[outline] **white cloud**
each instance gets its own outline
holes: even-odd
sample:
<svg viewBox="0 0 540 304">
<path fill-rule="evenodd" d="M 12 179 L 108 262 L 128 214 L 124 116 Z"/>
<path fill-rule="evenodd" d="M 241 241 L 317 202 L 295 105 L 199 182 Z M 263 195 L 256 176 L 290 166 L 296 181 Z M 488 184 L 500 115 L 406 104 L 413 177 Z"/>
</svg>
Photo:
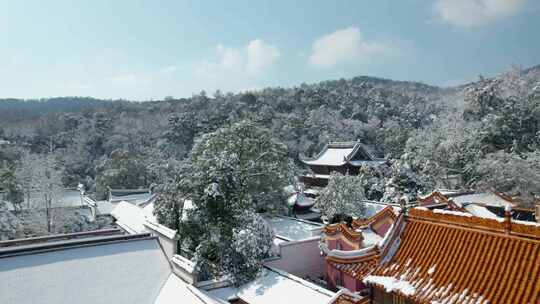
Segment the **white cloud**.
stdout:
<svg viewBox="0 0 540 304">
<path fill-rule="evenodd" d="M 243 61 L 243 57 L 240 50 L 233 48 L 229 48 L 222 45 L 218 45 L 217 50 L 220 56 L 219 66 L 226 69 L 234 68 L 239 66 L 242 65 Z"/>
<path fill-rule="evenodd" d="M 256 39 L 251 41 L 250 41 L 246 47 L 247 59 L 247 69 L 248 71 L 257 73 L 272 65 L 277 61 L 280 56 L 280 53 L 277 47 L 271 45 L 265 44 L 261 39 Z"/>
<path fill-rule="evenodd" d="M 383 43 L 366 41 L 357 27 L 352 27 L 340 30 L 320 37 L 312 44 L 312 52 L 309 58 L 309 63 L 317 67 L 331 67 L 344 64 L 356 64 L 363 63 L 375 56 L 387 53 L 391 51 L 391 47 Z"/>
<path fill-rule="evenodd" d="M 266 43 L 259 39 L 255 39 L 250 41 L 243 47 L 236 48 L 232 47 L 227 47 L 221 44 L 216 47 L 218 56 L 218 60 L 214 61 L 205 61 L 198 65 L 195 69 L 197 75 L 211 78 L 215 78 L 223 76 L 228 77 L 232 74 L 238 75 L 249 74 L 260 74 L 265 70 L 275 64 L 280 56 L 279 49 L 275 46 Z"/>
<path fill-rule="evenodd" d="M 454 26 L 467 28 L 476 27 L 487 25 L 512 16 L 516 14 L 524 5 L 527 0 L 436 0 L 434 7 L 437 17 L 442 21 L 450 24 Z"/>
</svg>

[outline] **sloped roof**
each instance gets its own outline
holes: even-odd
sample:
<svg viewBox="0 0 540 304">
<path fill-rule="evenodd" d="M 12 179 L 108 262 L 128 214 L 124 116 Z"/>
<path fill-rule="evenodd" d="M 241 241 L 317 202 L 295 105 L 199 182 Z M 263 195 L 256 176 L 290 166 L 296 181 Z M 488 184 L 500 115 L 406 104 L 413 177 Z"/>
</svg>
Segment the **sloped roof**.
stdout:
<svg viewBox="0 0 540 304">
<path fill-rule="evenodd" d="M 269 268 L 265 268 L 260 276 L 253 281 L 240 287 L 236 296 L 243 301 L 250 304 L 265 304 L 288 303 L 299 303 L 322 304 L 327 304 L 334 295 L 334 293 L 313 284 L 302 279 L 279 270 Z"/>
<path fill-rule="evenodd" d="M 503 207 L 509 204 L 514 205 L 515 202 L 510 198 L 496 191 L 474 192 L 467 190 L 462 191 L 436 190 L 427 195 L 419 197 L 420 205 L 429 205 L 439 203 L 448 203 L 451 201 L 460 206 L 464 204 L 471 203 L 487 206 Z"/>
<path fill-rule="evenodd" d="M 129 233 L 132 234 L 156 231 L 168 238 L 171 239 L 175 238 L 177 231 L 164 226 L 158 223 L 153 213 L 153 202 L 142 208 L 127 202 L 122 201 L 114 208 L 111 214 L 116 220 L 116 224 Z"/>
<path fill-rule="evenodd" d="M 154 303 L 155 304 L 180 304 L 178 303 L 187 304 L 214 304 L 218 302 L 194 287 L 184 282 L 174 274 L 171 274 L 161 289 L 159 294 Z"/>
<path fill-rule="evenodd" d="M 2 304 L 26 304 L 41 303 L 45 304 L 68 303 L 92 304 L 111 303 L 152 304 L 158 296 L 162 287 L 172 272 L 169 263 L 156 238 L 144 235 L 113 236 L 103 237 L 99 239 L 66 241 L 56 244 L 45 244 L 21 250 L 11 249 L 15 254 L 0 257 L 0 296 Z"/>
<path fill-rule="evenodd" d="M 322 224 L 307 221 L 285 216 L 274 216 L 270 217 L 267 217 L 266 220 L 275 233 L 276 237 L 284 238 L 290 241 L 296 241 L 303 240 L 319 236 L 323 228 Z"/>
<path fill-rule="evenodd" d="M 329 142 L 318 155 L 313 158 L 301 158 L 301 161 L 308 165 L 342 166 L 347 163 L 358 166 L 365 164 L 369 165 L 373 162 L 380 163 L 384 163 L 384 160 L 378 159 L 375 156 L 371 155 L 367 148 L 359 142 Z M 358 153 L 362 153 L 363 159 L 353 159 Z"/>
<path fill-rule="evenodd" d="M 153 215 L 152 217 L 146 212 L 141 208 L 128 202 L 121 201 L 123 202 L 118 203 L 112 211 L 111 214 L 116 220 L 117 225 L 118 225 L 125 230 L 130 233 L 142 233 L 147 231 L 144 224 L 148 219 L 153 221 Z"/>
<path fill-rule="evenodd" d="M 487 192 L 477 193 L 457 196 L 451 199 L 457 204 L 462 205 L 466 203 L 472 203 L 489 206 L 503 207 L 509 204 L 513 205 L 513 201 L 511 199 L 504 196 L 496 192 L 489 191 Z"/>
<path fill-rule="evenodd" d="M 540 226 L 531 223 L 523 224 L 503 222 L 492 219 L 433 212 L 416 208 L 410 210 L 402 233 L 396 243 L 400 246 L 395 253 L 391 252 L 383 260 L 383 264 L 375 269 L 364 281 L 413 300 L 417 303 L 463 303 L 537 303 L 540 299 Z"/>
</svg>

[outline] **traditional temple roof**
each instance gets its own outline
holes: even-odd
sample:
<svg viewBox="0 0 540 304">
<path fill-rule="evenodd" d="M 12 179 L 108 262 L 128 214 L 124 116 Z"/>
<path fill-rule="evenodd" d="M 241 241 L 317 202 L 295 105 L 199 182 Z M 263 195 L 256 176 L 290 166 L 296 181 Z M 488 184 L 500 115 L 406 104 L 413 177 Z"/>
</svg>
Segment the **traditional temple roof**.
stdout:
<svg viewBox="0 0 540 304">
<path fill-rule="evenodd" d="M 515 202 L 512 198 L 494 190 L 483 192 L 476 192 L 469 190 L 465 190 L 461 191 L 457 190 L 436 190 L 424 196 L 420 196 L 418 200 L 421 206 L 432 205 L 440 203 L 446 203 L 453 202 L 456 206 L 460 207 L 465 204 L 469 203 L 473 203 L 478 205 L 487 206 L 503 207 L 509 204 L 514 206 Z"/>
<path fill-rule="evenodd" d="M 313 158 L 301 158 L 301 161 L 308 165 L 331 166 L 341 166 L 348 163 L 354 166 L 363 166 L 361 165 L 377 166 L 386 162 L 383 158 L 377 158 L 377 156 L 372 154 L 374 150 L 359 142 L 329 142 L 318 155 Z"/>
<path fill-rule="evenodd" d="M 395 213 L 395 208 L 389 205 L 377 205 L 382 207 L 375 213 L 371 214 L 369 218 L 361 219 L 355 219 L 352 224 L 354 228 L 358 228 L 360 227 L 367 226 L 382 219 L 386 217 L 389 217 L 395 220 L 397 219 L 397 215 Z"/>
<path fill-rule="evenodd" d="M 446 211 L 437 212 L 416 208 L 410 210 L 402 228 L 397 227 L 401 232 L 379 266 L 363 281 L 400 295 L 417 303 L 540 303 L 540 225 L 533 223 L 491 219 L 475 217 L 465 213 Z"/>
</svg>

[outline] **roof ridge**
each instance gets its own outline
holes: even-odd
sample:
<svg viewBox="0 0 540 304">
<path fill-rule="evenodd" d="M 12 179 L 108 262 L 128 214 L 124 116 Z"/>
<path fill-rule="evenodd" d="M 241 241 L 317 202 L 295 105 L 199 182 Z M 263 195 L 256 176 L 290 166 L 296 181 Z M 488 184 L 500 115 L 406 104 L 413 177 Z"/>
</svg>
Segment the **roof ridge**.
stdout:
<svg viewBox="0 0 540 304">
<path fill-rule="evenodd" d="M 359 144 L 362 144 L 361 141 L 330 141 L 332 142 L 328 142 L 327 146 L 330 147 L 337 147 L 335 148 L 346 147 L 355 146 Z"/>
<path fill-rule="evenodd" d="M 123 234 L 122 229 L 118 228 L 109 228 L 107 229 L 102 229 L 71 233 L 60 234 L 56 234 L 41 236 L 0 241 L 0 248 L 15 246 L 21 246 L 24 244 L 30 244 L 34 245 L 39 243 L 50 242 L 55 241 L 56 242 L 64 240 L 69 240 L 78 239 L 79 237 L 98 236 L 110 235 L 119 234 Z"/>
<path fill-rule="evenodd" d="M 451 213 L 447 212 L 436 212 L 429 210 L 415 208 L 411 208 L 407 217 L 410 222 L 419 221 L 426 221 L 432 223 L 438 223 L 448 225 L 457 228 L 470 228 L 475 229 L 481 232 L 495 233 L 501 236 L 512 236 L 536 240 L 540 240 L 540 224 L 534 223 L 517 222 L 512 220 L 509 226 L 504 218 L 499 219 L 495 219 L 479 217 L 467 214 L 460 215 L 459 212 L 455 212 Z"/>
<path fill-rule="evenodd" d="M 122 242 L 153 239 L 157 239 L 157 237 L 152 236 L 148 233 L 142 233 L 138 234 L 104 236 L 81 239 L 35 244 L 11 247 L 0 248 L 0 259 L 8 257 L 23 255 L 70 249 L 85 247 L 102 245 Z"/>
</svg>

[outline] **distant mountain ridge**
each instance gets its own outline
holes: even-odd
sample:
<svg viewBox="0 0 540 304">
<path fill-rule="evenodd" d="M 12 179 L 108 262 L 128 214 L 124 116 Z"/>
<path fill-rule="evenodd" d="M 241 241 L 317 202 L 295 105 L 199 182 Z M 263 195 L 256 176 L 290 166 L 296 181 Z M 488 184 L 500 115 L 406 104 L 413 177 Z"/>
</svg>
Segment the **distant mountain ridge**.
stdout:
<svg viewBox="0 0 540 304">
<path fill-rule="evenodd" d="M 27 120 L 33 120 L 46 115 L 57 113 L 83 113 L 87 111 L 95 111 L 114 108 L 121 110 L 146 108 L 152 105 L 172 102 L 167 99 L 144 102 L 124 100 L 102 99 L 90 97 L 75 97 L 60 97 L 37 99 L 20 99 L 10 98 L 0 99 L 0 126 L 5 123 L 21 122 Z M 358 92 L 359 96 L 367 89 L 389 91 L 407 95 L 413 95 L 432 100 L 457 93 L 465 88 L 477 85 L 479 81 L 476 81 L 453 87 L 441 87 L 413 81 L 401 81 L 369 76 L 357 76 L 349 79 L 329 80 L 287 88 L 269 87 L 252 93 L 256 95 L 262 91 L 269 90 L 286 91 L 318 88 L 323 87 L 339 87 L 346 86 Z M 540 64 L 519 71 L 522 75 L 532 83 L 540 82 Z M 192 98 L 182 98 L 173 100 L 189 102 Z M 494 81 L 498 76 L 485 79 Z M 234 95 L 241 95 L 244 93 L 238 93 Z"/>
</svg>

